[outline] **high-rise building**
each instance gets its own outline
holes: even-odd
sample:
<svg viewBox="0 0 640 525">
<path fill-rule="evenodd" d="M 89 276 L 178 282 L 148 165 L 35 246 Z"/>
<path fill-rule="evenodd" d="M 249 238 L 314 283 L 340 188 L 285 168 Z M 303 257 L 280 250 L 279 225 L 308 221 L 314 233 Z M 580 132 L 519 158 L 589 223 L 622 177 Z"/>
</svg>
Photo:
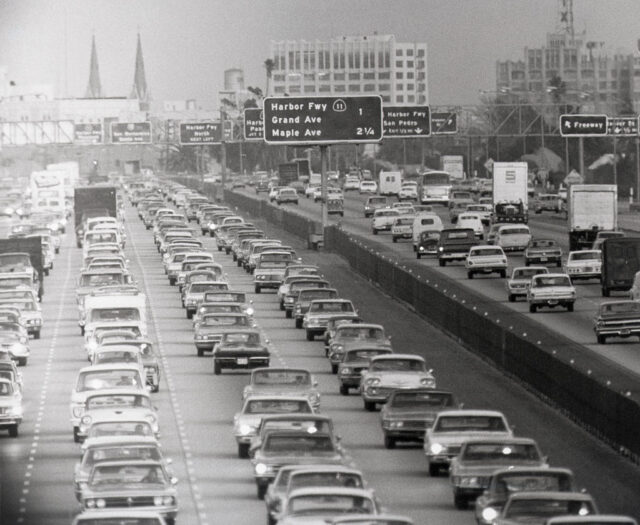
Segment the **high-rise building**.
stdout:
<svg viewBox="0 0 640 525">
<path fill-rule="evenodd" d="M 406 43 L 396 42 L 395 36 L 374 34 L 366 36 L 346 36 L 324 41 L 271 41 L 271 55 L 274 64 L 268 89 L 270 95 L 361 95 L 380 94 L 384 103 L 395 105 L 429 104 L 428 90 L 427 43 Z"/>
</svg>

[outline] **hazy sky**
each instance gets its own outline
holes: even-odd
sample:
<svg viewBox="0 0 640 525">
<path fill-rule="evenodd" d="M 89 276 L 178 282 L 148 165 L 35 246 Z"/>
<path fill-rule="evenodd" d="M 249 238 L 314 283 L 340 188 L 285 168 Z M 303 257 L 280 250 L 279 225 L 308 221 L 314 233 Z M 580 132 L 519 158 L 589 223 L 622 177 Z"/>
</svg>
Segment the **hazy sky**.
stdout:
<svg viewBox="0 0 640 525">
<path fill-rule="evenodd" d="M 480 89 L 495 90 L 495 59 L 522 58 L 524 46 L 539 47 L 544 44 L 547 32 L 556 29 L 558 0 L 0 0 L 0 66 L 8 66 L 10 79 L 19 84 L 54 84 L 62 96 L 65 92 L 65 61 L 67 95 L 83 96 L 87 85 L 91 36 L 95 33 L 103 89 L 108 97 L 127 95 L 132 85 L 137 31 L 141 33 L 148 84 L 155 101 L 196 98 L 202 107 L 213 107 L 218 89 L 223 89 L 223 70 L 232 67 L 244 68 L 246 85 L 265 87 L 263 62 L 268 57 L 270 40 L 324 39 L 343 35 L 394 34 L 399 41 L 426 41 L 428 45 L 428 68 L 431 105 L 475 103 Z M 635 51 L 640 32 L 640 0 L 573 0 L 576 31 L 586 29 L 588 40 L 604 41 L 610 50 Z"/>
</svg>

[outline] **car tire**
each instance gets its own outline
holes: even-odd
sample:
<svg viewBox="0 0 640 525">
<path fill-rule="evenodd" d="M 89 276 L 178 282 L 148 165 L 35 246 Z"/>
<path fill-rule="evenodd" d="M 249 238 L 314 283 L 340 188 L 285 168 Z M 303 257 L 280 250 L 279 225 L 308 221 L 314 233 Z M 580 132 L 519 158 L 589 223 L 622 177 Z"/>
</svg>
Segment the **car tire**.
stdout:
<svg viewBox="0 0 640 525">
<path fill-rule="evenodd" d="M 421 254 L 420 252 L 416 252 L 416 257 L 419 261 L 421 258 Z"/>
<path fill-rule="evenodd" d="M 19 434 L 18 426 L 19 425 L 15 424 L 8 428 L 9 433 L 9 437 L 13 438 L 17 438 Z"/>
<path fill-rule="evenodd" d="M 176 282 L 175 278 L 169 278 L 169 285 L 171 286 L 175 286 Z"/>
<path fill-rule="evenodd" d="M 304 321 L 300 318 L 296 318 L 295 321 L 295 327 L 299 329 L 302 328 L 303 322 Z"/>
<path fill-rule="evenodd" d="M 515 302 L 516 299 L 515 296 L 516 295 L 510 294 L 508 296 L 508 301 L 511 302 Z"/>
<path fill-rule="evenodd" d="M 468 506 L 468 501 L 466 497 L 458 494 L 454 494 L 454 505 L 456 509 L 461 510 L 466 510 Z"/>
<path fill-rule="evenodd" d="M 285 310 L 285 317 L 288 318 L 292 318 L 292 311 L 290 310 Z"/>
<path fill-rule="evenodd" d="M 203 357 L 204 355 L 204 350 L 198 348 L 197 351 L 197 356 L 199 357 Z"/>
<path fill-rule="evenodd" d="M 256 294 L 260 294 L 261 292 L 261 288 L 259 286 L 255 286 L 254 290 Z"/>
<path fill-rule="evenodd" d="M 606 342 L 606 335 L 597 334 L 597 343 L 600 344 L 605 344 Z"/>
<path fill-rule="evenodd" d="M 28 358 L 26 357 L 22 357 L 23 358 L 19 358 L 17 361 L 18 366 L 26 366 Z"/>
<path fill-rule="evenodd" d="M 38 330 L 34 332 L 34 339 L 40 339 L 41 335 L 41 330 Z"/>
<path fill-rule="evenodd" d="M 393 236 L 395 237 L 392 237 L 392 241 L 393 243 L 397 243 L 397 237 Z"/>
<path fill-rule="evenodd" d="M 49 269 L 44 269 L 43 273 L 44 273 L 45 276 L 48 276 L 50 272 L 49 273 Z"/>
<path fill-rule="evenodd" d="M 530 264 L 529 260 L 525 259 L 525 265 L 527 268 Z"/>
<path fill-rule="evenodd" d="M 560 268 L 562 265 L 562 263 L 561 260 L 557 261 L 556 266 L 556 267 Z"/>
<path fill-rule="evenodd" d="M 467 272 L 468 278 L 469 279 L 473 279 L 474 277 L 474 273 L 470 271 Z"/>
<path fill-rule="evenodd" d="M 378 233 L 379 232 L 375 229 L 371 230 L 373 231 L 373 235 L 377 235 Z"/>
<path fill-rule="evenodd" d="M 337 374 L 338 370 L 338 365 L 332 363 L 331 366 L 331 370 L 332 374 Z"/>
<path fill-rule="evenodd" d="M 193 311 L 189 310 L 186 310 L 186 318 L 188 319 L 192 319 L 193 317 Z"/>
<path fill-rule="evenodd" d="M 529 307 L 529 312 L 532 313 L 536 313 L 537 309 L 537 305 L 533 304 L 530 304 Z"/>
<path fill-rule="evenodd" d="M 307 341 L 314 341 L 315 337 L 315 336 L 312 332 L 308 332 L 307 331 L 306 336 Z"/>
<path fill-rule="evenodd" d="M 396 445 L 396 439 L 385 434 L 384 439 L 384 445 L 386 449 L 394 449 Z"/>
<path fill-rule="evenodd" d="M 440 466 L 436 464 L 433 463 L 429 463 L 429 475 L 432 477 L 438 477 L 440 473 Z"/>
<path fill-rule="evenodd" d="M 237 255 L 235 252 L 232 256 L 232 259 L 234 262 L 237 261 Z"/>
<path fill-rule="evenodd" d="M 341 384 L 339 390 L 341 395 L 345 396 L 349 395 L 349 387 L 345 385 Z"/>
<path fill-rule="evenodd" d="M 249 452 L 250 444 L 246 443 L 238 443 L 238 457 L 242 459 L 245 459 L 249 457 Z"/>
<path fill-rule="evenodd" d="M 267 490 L 267 486 L 259 485 L 257 485 L 257 495 L 258 499 L 263 500 Z"/>
<path fill-rule="evenodd" d="M 151 385 L 151 391 L 152 393 L 156 393 L 159 392 L 160 389 L 159 385 L 159 381 L 158 384 L 154 385 Z"/>
<path fill-rule="evenodd" d="M 568 312 L 573 312 L 574 310 L 574 303 L 568 303 L 566 307 Z"/>
<path fill-rule="evenodd" d="M 376 402 L 364 401 L 364 406 L 365 410 L 371 412 L 375 411 L 376 407 Z"/>
<path fill-rule="evenodd" d="M 282 312 L 283 311 L 285 310 L 284 306 L 284 302 L 282 301 L 280 301 L 279 304 L 279 308 Z"/>
<path fill-rule="evenodd" d="M 602 293 L 603 297 L 609 297 L 610 295 L 610 290 L 608 288 L 604 287 L 602 287 Z"/>
<path fill-rule="evenodd" d="M 79 443 L 80 441 L 79 431 L 78 427 L 74 427 L 73 432 L 73 438 L 75 443 Z"/>
<path fill-rule="evenodd" d="M 220 375 L 222 370 L 220 363 L 216 360 L 214 358 L 214 374 L 216 375 Z"/>
<path fill-rule="evenodd" d="M 441 267 L 445 267 L 446 265 L 446 261 L 443 259 L 439 259 L 439 266 Z"/>
<path fill-rule="evenodd" d="M 501 270 L 499 273 L 500 277 L 502 278 L 506 278 L 506 270 Z"/>
</svg>

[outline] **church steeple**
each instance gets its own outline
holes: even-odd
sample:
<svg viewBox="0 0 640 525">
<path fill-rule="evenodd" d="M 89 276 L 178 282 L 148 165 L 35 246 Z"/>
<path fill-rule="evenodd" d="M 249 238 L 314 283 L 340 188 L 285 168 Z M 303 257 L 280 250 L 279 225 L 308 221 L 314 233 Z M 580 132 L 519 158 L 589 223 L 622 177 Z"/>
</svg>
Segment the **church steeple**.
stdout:
<svg viewBox="0 0 640 525">
<path fill-rule="evenodd" d="M 92 43 L 90 65 L 90 73 L 89 80 L 85 96 L 87 98 L 102 98 L 103 96 L 101 85 L 100 78 L 97 54 L 95 39 L 95 34 L 92 38 Z"/>
<path fill-rule="evenodd" d="M 144 66 L 144 62 L 141 43 L 140 35 L 138 32 L 137 42 L 136 59 L 135 66 L 134 81 L 130 96 L 129 98 L 137 98 L 141 104 L 141 110 L 143 105 L 148 105 L 149 100 L 150 98 L 147 86 Z"/>
</svg>

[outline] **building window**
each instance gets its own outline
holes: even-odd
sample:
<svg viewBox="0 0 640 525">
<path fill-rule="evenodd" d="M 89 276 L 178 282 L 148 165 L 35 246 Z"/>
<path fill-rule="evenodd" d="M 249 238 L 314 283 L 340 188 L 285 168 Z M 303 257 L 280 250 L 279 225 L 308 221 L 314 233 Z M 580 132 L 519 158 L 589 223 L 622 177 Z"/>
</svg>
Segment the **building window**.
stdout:
<svg viewBox="0 0 640 525">
<path fill-rule="evenodd" d="M 289 86 L 289 92 L 294 93 L 300 93 L 301 91 L 301 89 L 299 85 L 293 85 Z"/>
<path fill-rule="evenodd" d="M 423 49 L 418 49 L 417 52 L 417 57 L 424 57 L 425 55 L 425 50 Z M 421 61 L 417 62 L 420 63 L 420 62 Z"/>
<path fill-rule="evenodd" d="M 320 86 L 319 87 L 319 92 L 330 92 L 331 85 L 322 85 Z"/>
<path fill-rule="evenodd" d="M 599 84 L 599 89 L 603 90 L 606 89 L 607 85 L 607 82 L 605 81 L 600 81 Z"/>
<path fill-rule="evenodd" d="M 363 79 L 368 80 L 376 79 L 375 78 L 375 73 L 373 72 L 367 72 L 363 73 Z"/>
<path fill-rule="evenodd" d="M 414 54 L 414 50 L 412 49 L 407 49 L 407 56 L 413 56 Z"/>
<path fill-rule="evenodd" d="M 305 73 L 304 75 L 304 79 L 308 81 L 314 81 L 315 79 L 315 74 L 313 73 Z"/>
<path fill-rule="evenodd" d="M 422 83 L 419 83 L 417 89 L 417 91 L 422 92 L 426 91 L 426 84 Z"/>
<path fill-rule="evenodd" d="M 418 102 L 419 104 L 423 104 L 426 103 L 426 99 L 425 95 L 420 94 L 418 97 Z"/>
<path fill-rule="evenodd" d="M 618 88 L 618 84 L 617 81 L 611 81 L 610 85 L 611 89 L 617 90 L 616 89 Z"/>
<path fill-rule="evenodd" d="M 285 79 L 285 75 L 283 74 L 274 74 L 273 76 L 273 80 L 276 82 L 280 81 L 284 81 Z"/>
<path fill-rule="evenodd" d="M 316 91 L 315 85 L 305 85 L 304 88 L 304 92 L 307 93 L 312 93 Z"/>
<path fill-rule="evenodd" d="M 349 87 L 349 92 L 360 92 L 361 90 L 361 86 L 358 84 L 350 84 Z"/>
<path fill-rule="evenodd" d="M 406 85 L 406 89 L 409 91 L 413 91 L 415 88 L 415 84 L 411 83 Z"/>
<path fill-rule="evenodd" d="M 412 59 L 411 61 L 407 61 L 406 66 L 409 68 L 413 68 L 414 66 L 414 62 Z"/>
<path fill-rule="evenodd" d="M 360 80 L 360 74 L 358 73 L 349 73 L 349 80 Z"/>
<path fill-rule="evenodd" d="M 408 72 L 407 75 L 407 79 L 414 79 L 414 73 L 412 72 Z"/>
<path fill-rule="evenodd" d="M 378 87 L 379 91 L 390 91 L 391 86 L 389 85 L 391 84 L 379 84 Z"/>
<path fill-rule="evenodd" d="M 328 72 L 323 72 L 318 74 L 318 79 L 321 81 L 329 81 L 330 79 L 330 73 Z"/>
<path fill-rule="evenodd" d="M 412 103 L 416 102 L 415 101 L 415 96 L 413 95 L 408 95 L 407 98 L 407 102 Z"/>
<path fill-rule="evenodd" d="M 386 80 L 390 79 L 390 72 L 381 72 L 379 73 L 378 74 L 378 79 L 381 80 Z"/>
<path fill-rule="evenodd" d="M 396 102 L 403 103 L 404 101 L 404 96 L 402 95 L 397 95 L 396 98 Z"/>
<path fill-rule="evenodd" d="M 343 85 L 335 85 L 334 87 L 334 91 L 337 92 L 345 92 L 345 86 Z"/>
<path fill-rule="evenodd" d="M 383 95 L 382 98 L 383 103 L 389 103 L 390 101 L 390 96 L 388 95 Z"/>
<path fill-rule="evenodd" d="M 403 67 L 403 61 L 401 60 L 397 60 L 395 63 L 396 67 L 400 67 L 399 68 Z"/>
<path fill-rule="evenodd" d="M 274 88 L 274 92 L 277 93 L 284 93 L 284 86 L 275 86 Z"/>
<path fill-rule="evenodd" d="M 403 79 L 404 75 L 403 72 L 396 72 L 396 79 Z"/>
<path fill-rule="evenodd" d="M 423 72 L 419 72 L 417 78 L 419 80 L 424 80 L 425 78 L 425 73 Z"/>
<path fill-rule="evenodd" d="M 338 81 L 339 79 L 340 81 L 345 80 L 345 73 L 334 73 L 334 80 Z"/>
<path fill-rule="evenodd" d="M 403 50 L 401 49 L 396 49 L 396 56 L 399 57 L 403 56 Z"/>
<path fill-rule="evenodd" d="M 396 90 L 398 90 L 402 91 L 404 89 L 404 85 L 401 83 L 397 83 L 396 86 Z"/>
<path fill-rule="evenodd" d="M 364 91 L 367 92 L 371 92 L 375 91 L 375 84 L 365 84 L 364 87 Z"/>
</svg>

